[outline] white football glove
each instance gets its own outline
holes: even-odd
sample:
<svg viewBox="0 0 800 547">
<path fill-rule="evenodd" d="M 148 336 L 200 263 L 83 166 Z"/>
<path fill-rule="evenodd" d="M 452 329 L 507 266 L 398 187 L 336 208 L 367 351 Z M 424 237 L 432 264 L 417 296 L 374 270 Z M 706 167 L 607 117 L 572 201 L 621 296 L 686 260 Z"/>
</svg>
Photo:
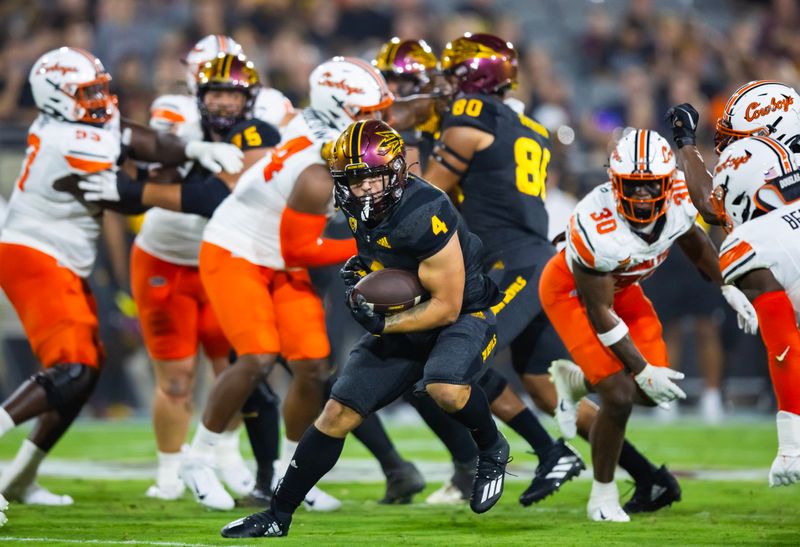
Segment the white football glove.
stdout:
<svg viewBox="0 0 800 547">
<path fill-rule="evenodd" d="M 669 402 L 678 399 L 685 399 L 687 394 L 676 384 L 671 380 L 679 380 L 684 378 L 684 374 L 666 367 L 659 367 L 647 364 L 643 370 L 634 376 L 635 381 L 646 395 L 659 406 L 663 408 L 669 408 Z"/>
<path fill-rule="evenodd" d="M 722 294 L 729 305 L 737 314 L 737 322 L 740 329 L 747 334 L 753 335 L 757 333 L 758 327 L 758 319 L 755 309 L 745 295 L 736 287 L 732 285 L 723 285 L 721 288 Z"/>
<path fill-rule="evenodd" d="M 243 168 L 243 152 L 237 147 L 231 144 L 225 143 L 216 143 L 201 141 L 192 141 L 185 146 L 185 153 L 188 159 L 192 159 L 198 162 L 204 167 L 213 173 L 217 174 L 224 170 L 226 172 L 232 174 L 238 173 Z"/>
<path fill-rule="evenodd" d="M 106 201 L 115 202 L 120 202 L 120 196 L 117 184 L 117 176 L 116 171 L 109 170 L 105 170 L 87 176 L 78 182 L 78 186 L 83 192 L 83 197 L 85 201 L 90 202 Z"/>
</svg>

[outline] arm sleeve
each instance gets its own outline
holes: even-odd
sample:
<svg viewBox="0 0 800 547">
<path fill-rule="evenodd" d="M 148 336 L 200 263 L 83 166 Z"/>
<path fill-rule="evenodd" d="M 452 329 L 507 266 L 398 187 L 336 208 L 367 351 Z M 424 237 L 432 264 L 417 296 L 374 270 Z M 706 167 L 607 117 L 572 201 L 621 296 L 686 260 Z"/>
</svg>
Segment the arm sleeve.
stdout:
<svg viewBox="0 0 800 547">
<path fill-rule="evenodd" d="M 210 218 L 215 210 L 222 201 L 230 195 L 230 190 L 224 182 L 215 176 L 211 175 L 197 182 L 192 182 L 186 181 L 181 186 L 181 212 L 195 214 L 208 218 Z"/>
<path fill-rule="evenodd" d="M 341 263 L 358 252 L 354 238 L 341 240 L 321 237 L 327 221 L 326 216 L 299 212 L 286 206 L 283 212 L 280 225 L 280 240 L 282 256 L 288 267 L 317 267 Z"/>
</svg>

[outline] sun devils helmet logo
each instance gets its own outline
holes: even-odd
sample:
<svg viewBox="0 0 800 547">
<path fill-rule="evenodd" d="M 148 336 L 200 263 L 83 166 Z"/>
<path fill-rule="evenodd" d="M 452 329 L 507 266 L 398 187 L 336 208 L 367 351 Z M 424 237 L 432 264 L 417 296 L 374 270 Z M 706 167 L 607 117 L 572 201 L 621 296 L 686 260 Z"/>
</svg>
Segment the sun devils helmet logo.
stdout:
<svg viewBox="0 0 800 547">
<path fill-rule="evenodd" d="M 383 137 L 378 146 L 379 150 L 378 153 L 382 155 L 389 154 L 392 156 L 400 155 L 404 150 L 404 144 L 400 135 L 395 130 L 390 130 L 388 131 L 376 131 L 376 135 Z"/>
</svg>

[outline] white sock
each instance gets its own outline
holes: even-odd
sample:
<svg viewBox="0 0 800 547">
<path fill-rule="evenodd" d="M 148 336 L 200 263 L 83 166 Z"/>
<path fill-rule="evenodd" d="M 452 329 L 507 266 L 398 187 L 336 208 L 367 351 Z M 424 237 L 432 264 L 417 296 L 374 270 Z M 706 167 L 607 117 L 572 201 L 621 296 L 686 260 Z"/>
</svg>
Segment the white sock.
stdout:
<svg viewBox="0 0 800 547">
<path fill-rule="evenodd" d="M 776 414 L 776 420 L 778 439 L 779 453 L 788 456 L 795 456 L 800 455 L 800 416 L 789 412 L 781 410 Z"/>
<path fill-rule="evenodd" d="M 4 434 L 13 429 L 16 425 L 11 417 L 6 410 L 0 407 L 0 436 L 4 435 Z"/>
<path fill-rule="evenodd" d="M 616 483 L 612 480 L 610 483 L 603 483 L 596 480 L 593 480 L 592 488 L 590 498 L 594 500 L 612 500 L 618 502 L 619 500 L 619 495 Z"/>
<path fill-rule="evenodd" d="M 281 450 L 281 454 L 280 461 L 285 462 L 285 466 L 288 466 L 288 464 L 291 460 L 297 448 L 299 441 L 294 441 L 284 438 L 282 443 Z"/>
<path fill-rule="evenodd" d="M 241 426 L 231 431 L 224 431 L 220 434 L 221 436 L 219 442 L 218 449 L 223 450 L 233 450 L 238 451 L 239 449 L 240 436 Z"/>
<path fill-rule="evenodd" d="M 39 466 L 46 455 L 46 453 L 28 439 L 24 439 L 14 459 L 9 466 L 5 468 L 0 476 L 0 493 L 13 492 L 15 494 L 11 497 L 18 497 L 35 480 Z"/>
<path fill-rule="evenodd" d="M 176 482 L 180 480 L 179 475 L 179 470 L 183 457 L 183 452 L 163 452 L 159 451 L 157 454 L 158 463 L 157 476 L 157 483 L 165 483 Z"/>
<path fill-rule="evenodd" d="M 213 432 L 207 429 L 202 422 L 199 424 L 189 449 L 187 456 L 191 458 L 210 458 L 213 454 L 222 437 L 222 433 Z"/>
</svg>

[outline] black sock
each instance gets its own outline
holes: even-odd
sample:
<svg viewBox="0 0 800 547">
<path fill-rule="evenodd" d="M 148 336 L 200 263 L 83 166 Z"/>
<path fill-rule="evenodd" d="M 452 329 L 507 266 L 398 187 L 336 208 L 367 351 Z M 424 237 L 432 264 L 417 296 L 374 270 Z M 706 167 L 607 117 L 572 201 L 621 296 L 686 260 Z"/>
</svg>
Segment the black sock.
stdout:
<svg viewBox="0 0 800 547">
<path fill-rule="evenodd" d="M 410 392 L 403 396 L 417 411 L 428 426 L 446 447 L 455 463 L 470 463 L 474 461 L 478 453 L 477 447 L 472 437 L 467 429 L 463 427 L 437 405 L 435 401 L 428 396 L 417 397 Z"/>
<path fill-rule="evenodd" d="M 628 441 L 624 440 L 618 463 L 634 480 L 637 484 L 641 482 L 650 482 L 652 474 L 658 469 Z"/>
<path fill-rule="evenodd" d="M 357 439 L 373 454 L 380 464 L 384 474 L 398 468 L 404 461 L 395 448 L 391 440 L 388 436 L 381 421 L 374 412 L 366 417 L 358 427 L 352 432 Z"/>
<path fill-rule="evenodd" d="M 530 409 L 525 408 L 510 420 L 507 423 L 513 430 L 526 440 L 537 454 L 540 455 L 540 451 L 549 447 L 554 443 L 553 439 L 543 427 L 539 421 Z"/>
<path fill-rule="evenodd" d="M 280 412 L 278 406 L 278 400 L 266 384 L 262 382 L 243 405 L 242 412 L 248 436 L 257 465 L 256 482 L 256 487 L 266 491 L 270 491 L 273 474 L 273 463 L 278 457 L 280 422 Z"/>
<path fill-rule="evenodd" d="M 492 417 L 491 411 L 485 394 L 481 388 L 475 385 L 472 385 L 469 399 L 463 408 L 449 415 L 465 426 L 470 432 L 479 450 L 484 450 L 489 448 L 497 441 L 497 437 L 499 433 Z"/>
<path fill-rule="evenodd" d="M 308 492 L 325 474 L 333 468 L 340 456 L 344 445 L 344 439 L 335 438 L 325 434 L 312 425 L 306 431 L 301 438 L 284 477 L 276 490 L 274 497 L 275 508 L 279 513 L 292 514 L 303 501 Z"/>
</svg>

